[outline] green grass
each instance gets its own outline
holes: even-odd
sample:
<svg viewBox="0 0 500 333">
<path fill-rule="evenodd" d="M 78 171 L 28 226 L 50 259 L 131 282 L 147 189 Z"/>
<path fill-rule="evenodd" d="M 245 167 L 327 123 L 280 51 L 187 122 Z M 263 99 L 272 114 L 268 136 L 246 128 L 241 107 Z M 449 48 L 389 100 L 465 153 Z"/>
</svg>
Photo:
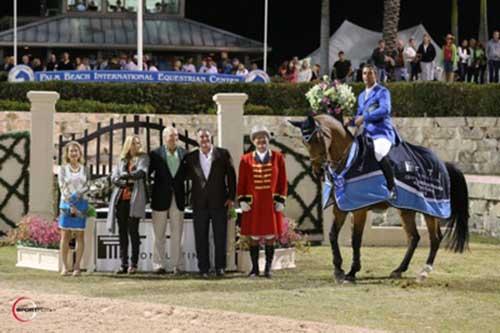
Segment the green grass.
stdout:
<svg viewBox="0 0 500 333">
<path fill-rule="evenodd" d="M 423 264 L 428 251 L 427 247 L 418 249 L 405 279 L 397 280 L 387 279 L 388 273 L 398 265 L 406 249 L 400 248 L 362 248 L 362 268 L 357 285 L 336 285 L 331 276 L 331 255 L 328 247 L 313 247 L 308 254 L 298 254 L 298 269 L 276 272 L 272 280 L 261 279 L 251 280 L 240 274 L 231 274 L 223 280 L 200 280 L 191 276 L 173 277 L 159 277 L 139 274 L 133 277 L 118 277 L 107 274 L 92 274 L 76 279 L 70 277 L 62 278 L 56 273 L 35 270 L 15 268 L 16 251 L 14 247 L 0 247 L 0 288 L 12 288 L 42 292 L 78 294 L 93 297 L 107 297 L 211 309 L 216 309 L 281 316 L 292 318 L 398 331 L 421 331 L 448 332 L 467 331 L 490 332 L 499 331 L 500 305 L 500 246 L 491 244 L 483 239 L 481 243 L 472 243 L 470 252 L 460 255 L 441 250 L 436 259 L 435 270 L 423 284 L 416 284 L 414 277 Z M 345 270 L 350 266 L 350 249 L 343 248 Z"/>
</svg>

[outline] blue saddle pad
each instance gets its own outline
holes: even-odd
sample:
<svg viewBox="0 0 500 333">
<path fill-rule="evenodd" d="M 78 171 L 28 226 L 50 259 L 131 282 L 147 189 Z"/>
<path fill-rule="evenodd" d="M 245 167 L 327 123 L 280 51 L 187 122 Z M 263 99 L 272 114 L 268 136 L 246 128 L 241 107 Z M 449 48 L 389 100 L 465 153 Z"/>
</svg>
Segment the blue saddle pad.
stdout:
<svg viewBox="0 0 500 333">
<path fill-rule="evenodd" d="M 345 168 L 340 172 L 328 170 L 323 192 L 323 207 L 325 208 L 334 203 L 343 211 L 352 211 L 379 203 L 386 202 L 395 208 L 409 209 L 443 219 L 449 218 L 451 213 L 450 198 L 450 180 L 445 164 L 430 150 L 424 147 L 416 146 L 400 140 L 391 150 L 388 156 L 395 173 L 396 199 L 390 199 L 385 178 L 374 155 L 373 142 L 370 138 L 360 135 L 354 141 L 349 153 Z"/>
</svg>

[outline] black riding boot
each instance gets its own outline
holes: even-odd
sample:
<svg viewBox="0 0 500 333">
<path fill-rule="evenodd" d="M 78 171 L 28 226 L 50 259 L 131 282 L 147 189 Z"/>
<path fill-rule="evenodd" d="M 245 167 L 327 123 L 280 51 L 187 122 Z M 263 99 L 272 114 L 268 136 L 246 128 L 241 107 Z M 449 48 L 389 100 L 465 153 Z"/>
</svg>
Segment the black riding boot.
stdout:
<svg viewBox="0 0 500 333">
<path fill-rule="evenodd" d="M 259 262 L 258 264 L 259 258 L 259 251 L 260 249 L 258 245 L 256 246 L 251 246 L 250 249 L 250 254 L 252 265 L 252 269 L 249 274 L 248 276 L 250 277 L 254 277 L 259 276 Z"/>
<path fill-rule="evenodd" d="M 395 198 L 395 194 L 394 189 L 395 188 L 394 173 L 393 169 L 387 156 L 385 156 L 378 162 L 380 166 L 386 180 L 388 189 L 391 193 L 391 198 Z"/>
<path fill-rule="evenodd" d="M 264 272 L 265 277 L 270 278 L 271 278 L 271 272 L 272 264 L 274 256 L 274 245 L 266 245 L 265 248 L 265 255 L 266 259 L 265 270 L 265 274 Z"/>
</svg>

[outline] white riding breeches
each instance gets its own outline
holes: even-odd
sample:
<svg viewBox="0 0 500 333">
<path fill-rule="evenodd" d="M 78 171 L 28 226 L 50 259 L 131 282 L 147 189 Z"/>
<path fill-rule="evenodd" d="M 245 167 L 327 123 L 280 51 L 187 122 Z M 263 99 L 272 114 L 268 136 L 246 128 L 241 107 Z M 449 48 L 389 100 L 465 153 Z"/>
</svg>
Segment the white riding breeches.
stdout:
<svg viewBox="0 0 500 333">
<path fill-rule="evenodd" d="M 373 140 L 375 157 L 377 161 L 378 162 L 388 154 L 391 148 L 392 144 L 388 139 L 384 138 L 377 138 Z"/>
</svg>

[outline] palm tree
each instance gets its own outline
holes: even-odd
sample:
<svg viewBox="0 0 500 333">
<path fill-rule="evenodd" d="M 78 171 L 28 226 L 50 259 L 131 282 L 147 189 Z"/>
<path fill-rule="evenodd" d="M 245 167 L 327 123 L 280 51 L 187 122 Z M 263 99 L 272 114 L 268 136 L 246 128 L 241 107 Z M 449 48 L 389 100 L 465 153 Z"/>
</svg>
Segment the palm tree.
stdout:
<svg viewBox="0 0 500 333">
<path fill-rule="evenodd" d="M 321 20 L 320 43 L 320 62 L 321 70 L 320 75 L 328 75 L 329 71 L 329 50 L 330 28 L 330 0 L 322 0 L 321 7 Z"/>
<path fill-rule="evenodd" d="M 458 15 L 459 17 L 458 10 L 458 0 L 452 0 L 451 17 L 451 31 L 452 35 L 454 35 L 457 42 L 459 41 L 458 30 Z"/>
<path fill-rule="evenodd" d="M 389 52 L 392 51 L 396 43 L 399 23 L 400 9 L 400 0 L 384 0 L 384 7 L 383 30 L 383 39 L 385 40 L 387 49 Z"/>
<path fill-rule="evenodd" d="M 489 38 L 488 33 L 487 10 L 487 0 L 481 0 L 480 3 L 480 15 L 479 34 L 478 39 L 483 43 L 487 42 Z"/>
</svg>

